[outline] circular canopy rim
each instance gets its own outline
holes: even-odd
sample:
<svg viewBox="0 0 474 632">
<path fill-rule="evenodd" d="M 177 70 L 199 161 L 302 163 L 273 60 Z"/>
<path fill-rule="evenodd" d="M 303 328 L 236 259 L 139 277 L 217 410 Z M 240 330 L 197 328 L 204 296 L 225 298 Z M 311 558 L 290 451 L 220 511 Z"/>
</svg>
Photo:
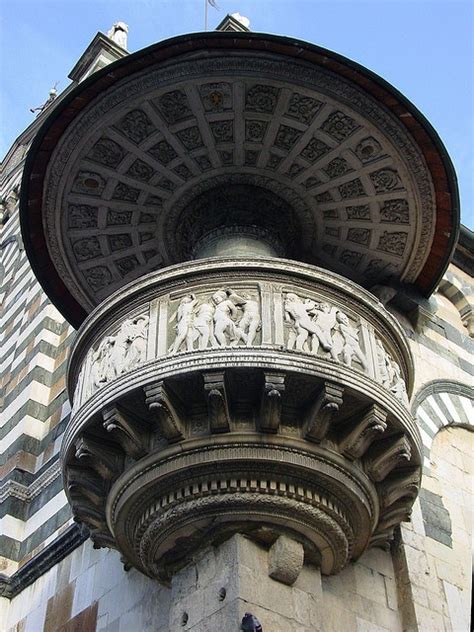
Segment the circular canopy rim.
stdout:
<svg viewBox="0 0 474 632">
<path fill-rule="evenodd" d="M 424 156 L 435 187 L 436 211 L 435 233 L 427 260 L 414 285 L 422 295 L 429 296 L 435 289 L 446 269 L 456 244 L 459 230 L 459 196 L 456 176 L 452 162 L 439 136 L 425 116 L 391 84 L 370 70 L 345 57 L 321 47 L 288 37 L 255 33 L 233 33 L 214 32 L 188 34 L 168 39 L 131 54 L 113 63 L 84 80 L 56 105 L 39 130 L 28 153 L 23 174 L 20 199 L 20 221 L 25 248 L 36 276 L 51 301 L 76 329 L 87 316 L 86 310 L 76 301 L 59 275 L 49 254 L 42 218 L 43 191 L 48 164 L 57 143 L 69 125 L 96 96 L 124 78 L 149 66 L 195 52 L 218 49 L 232 51 L 266 52 L 304 61 L 329 70 L 356 84 L 390 111 L 411 135 Z"/>
</svg>

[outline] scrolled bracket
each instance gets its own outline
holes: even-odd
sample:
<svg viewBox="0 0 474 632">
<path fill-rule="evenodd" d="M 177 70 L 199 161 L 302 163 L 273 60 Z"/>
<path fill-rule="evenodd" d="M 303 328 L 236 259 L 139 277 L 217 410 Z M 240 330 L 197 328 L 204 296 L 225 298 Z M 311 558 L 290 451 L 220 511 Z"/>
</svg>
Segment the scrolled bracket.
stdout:
<svg viewBox="0 0 474 632">
<path fill-rule="evenodd" d="M 264 372 L 264 381 L 261 398 L 259 424 L 260 430 L 264 432 L 277 432 L 281 421 L 282 396 L 285 390 L 285 375 L 282 373 L 270 373 Z"/>
<path fill-rule="evenodd" d="M 122 472 L 123 456 L 119 451 L 109 444 L 105 445 L 90 437 L 83 435 L 75 442 L 75 456 L 78 462 L 87 465 L 97 472 L 97 474 L 107 480 L 113 480 Z"/>
<path fill-rule="evenodd" d="M 305 437 L 309 440 L 319 443 L 325 438 L 329 430 L 330 425 L 342 404 L 343 400 L 344 387 L 331 382 L 325 381 L 318 395 L 315 400 L 308 409 L 305 417 L 304 430 Z"/>
<path fill-rule="evenodd" d="M 389 507 L 402 498 L 409 499 L 414 501 L 418 493 L 420 481 L 420 473 L 419 468 L 411 468 L 410 470 L 387 477 L 379 486 L 379 490 L 381 501 L 381 506 L 385 508 Z"/>
<path fill-rule="evenodd" d="M 397 437 L 380 441 L 374 453 L 369 456 L 366 462 L 366 470 L 370 478 L 376 482 L 383 481 L 393 469 L 410 460 L 411 456 L 411 447 L 408 439 L 404 434 Z"/>
<path fill-rule="evenodd" d="M 363 456 L 372 442 L 377 438 L 386 430 L 387 426 L 386 420 L 387 414 L 385 410 L 376 404 L 372 404 L 361 416 L 349 422 L 349 428 L 345 433 L 339 443 L 339 451 L 352 461 Z"/>
<path fill-rule="evenodd" d="M 207 394 L 208 410 L 210 429 L 212 433 L 229 432 L 230 428 L 230 417 L 228 399 L 225 382 L 225 376 L 224 372 L 212 372 L 203 374 L 204 384 L 204 389 Z"/>
<path fill-rule="evenodd" d="M 147 433 L 143 423 L 129 413 L 122 410 L 116 406 L 112 406 L 103 410 L 103 427 L 114 436 L 120 444 L 127 455 L 135 459 L 141 458 L 147 454 Z"/>
<path fill-rule="evenodd" d="M 144 387 L 146 402 L 150 411 L 158 423 L 160 430 L 165 438 L 171 443 L 182 440 L 184 436 L 183 425 L 179 411 L 178 406 L 171 393 L 162 380 Z"/>
</svg>

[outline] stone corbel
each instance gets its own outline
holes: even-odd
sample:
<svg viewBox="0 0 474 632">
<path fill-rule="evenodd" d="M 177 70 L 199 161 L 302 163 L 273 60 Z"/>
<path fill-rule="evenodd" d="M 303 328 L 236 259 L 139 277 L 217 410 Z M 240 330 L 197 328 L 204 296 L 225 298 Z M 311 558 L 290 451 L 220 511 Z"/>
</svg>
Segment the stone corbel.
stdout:
<svg viewBox="0 0 474 632">
<path fill-rule="evenodd" d="M 131 416 L 129 412 L 124 412 L 116 406 L 111 406 L 103 411 L 103 427 L 114 436 L 120 444 L 127 455 L 135 459 L 139 459 L 147 454 L 147 432 L 145 431 L 144 424 L 139 420 Z"/>
<path fill-rule="evenodd" d="M 337 384 L 325 381 L 321 389 L 314 402 L 311 404 L 306 413 L 304 425 L 304 434 L 307 439 L 319 443 L 325 438 L 328 432 L 330 425 L 343 402 L 343 397 L 344 387 Z"/>
<path fill-rule="evenodd" d="M 87 524 L 89 527 L 98 531 L 106 530 L 107 526 L 104 511 L 82 502 L 74 501 L 74 508 L 75 520 Z"/>
<path fill-rule="evenodd" d="M 158 423 L 159 428 L 164 437 L 170 442 L 176 442 L 182 440 L 184 436 L 183 425 L 181 419 L 181 415 L 170 391 L 166 387 L 162 380 L 151 385 L 144 387 L 146 399 L 146 403 L 149 409 L 154 415 Z"/>
<path fill-rule="evenodd" d="M 411 505 L 403 501 L 399 501 L 381 514 L 376 531 L 384 531 L 394 527 L 401 522 L 410 521 L 411 514 L 412 512 Z"/>
<path fill-rule="evenodd" d="M 212 433 L 226 432 L 230 432 L 230 416 L 224 376 L 224 372 L 212 372 L 203 374 L 204 382 L 204 388 L 207 395 L 208 409 L 210 429 Z"/>
<path fill-rule="evenodd" d="M 345 433 L 339 443 L 339 451 L 352 461 L 363 456 L 372 442 L 384 432 L 387 426 L 386 421 L 387 414 L 385 410 L 376 404 L 372 404 L 361 416 L 349 422 L 349 428 Z"/>
<path fill-rule="evenodd" d="M 117 545 L 112 535 L 106 526 L 105 528 L 99 528 L 91 530 L 91 538 L 93 541 L 93 549 L 106 548 L 110 548 L 117 549 Z"/>
<path fill-rule="evenodd" d="M 123 455 L 117 450 L 108 444 L 104 446 L 104 443 L 83 435 L 75 444 L 75 455 L 78 462 L 92 468 L 100 476 L 107 480 L 113 480 L 122 472 L 123 459 Z"/>
<path fill-rule="evenodd" d="M 409 461 L 411 457 L 411 447 L 408 438 L 404 435 L 399 435 L 398 437 L 386 439 L 378 443 L 376 453 L 371 455 L 366 462 L 366 470 L 371 479 L 377 482 L 384 480 L 391 471 L 396 467 Z"/>
<path fill-rule="evenodd" d="M 72 499 L 80 501 L 84 499 L 93 506 L 97 508 L 101 508 L 105 501 L 106 492 L 103 480 L 99 477 L 95 471 L 89 468 L 78 467 L 70 465 L 67 470 L 67 489 Z"/>
<path fill-rule="evenodd" d="M 277 432 L 281 421 L 282 395 L 285 389 L 285 375 L 281 373 L 269 373 L 265 372 L 260 406 L 259 429 L 264 432 Z"/>
<path fill-rule="evenodd" d="M 379 486 L 382 509 L 389 507 L 402 498 L 413 500 L 417 497 L 420 480 L 420 472 L 418 467 L 404 472 L 399 473 L 384 480 Z"/>
<path fill-rule="evenodd" d="M 388 552 L 390 548 L 390 543 L 394 537 L 394 527 L 391 527 L 382 531 L 376 530 L 369 541 L 369 547 L 375 547 L 380 548 Z"/>
</svg>

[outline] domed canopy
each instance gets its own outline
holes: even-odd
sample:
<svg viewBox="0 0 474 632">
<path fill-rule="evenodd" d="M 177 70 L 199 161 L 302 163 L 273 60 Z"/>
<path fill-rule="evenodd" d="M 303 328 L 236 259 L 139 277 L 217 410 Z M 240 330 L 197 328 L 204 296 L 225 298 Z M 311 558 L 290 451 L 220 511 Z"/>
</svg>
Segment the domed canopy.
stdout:
<svg viewBox="0 0 474 632">
<path fill-rule="evenodd" d="M 337 271 L 366 287 L 389 280 L 410 284 L 428 296 L 445 270 L 455 243 L 458 224 L 458 197 L 453 167 L 439 138 L 424 117 L 390 85 L 369 71 L 330 51 L 288 38 L 258 34 L 217 32 L 182 36 L 157 44 L 120 60 L 85 80 L 53 110 L 38 134 L 27 159 L 21 194 L 22 229 L 29 256 L 37 275 L 53 302 L 76 327 L 100 301 L 128 282 L 151 271 L 192 258 L 199 243 L 218 229 L 249 226 L 270 236 L 286 256 Z"/>
</svg>

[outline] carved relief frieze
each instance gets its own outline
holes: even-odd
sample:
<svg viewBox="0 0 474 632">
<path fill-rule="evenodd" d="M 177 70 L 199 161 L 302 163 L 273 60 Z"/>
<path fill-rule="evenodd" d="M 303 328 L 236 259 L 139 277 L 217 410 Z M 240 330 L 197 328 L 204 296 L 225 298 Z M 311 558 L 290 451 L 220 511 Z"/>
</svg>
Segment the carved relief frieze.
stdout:
<svg viewBox="0 0 474 632">
<path fill-rule="evenodd" d="M 145 360 L 148 332 L 149 315 L 142 314 L 131 319 L 125 319 L 116 335 L 109 335 L 102 339 L 97 348 L 90 353 L 91 362 L 90 375 L 90 381 L 94 391 L 104 384 L 111 381 L 126 372 L 132 370 Z"/>
<path fill-rule="evenodd" d="M 327 302 L 319 302 L 311 298 L 302 298 L 298 295 L 293 293 L 287 293 L 284 302 L 285 321 L 287 329 L 287 349 L 309 353 L 313 355 L 321 354 L 349 366 L 355 361 L 360 369 L 365 371 L 367 367 L 367 360 L 360 346 L 359 337 L 359 328 L 352 323 L 344 312 Z"/>
<path fill-rule="evenodd" d="M 240 295 L 230 288 L 216 290 L 208 297 L 197 298 L 194 294 L 185 295 L 180 301 L 169 322 L 176 321 L 175 330 L 175 338 L 169 349 L 169 353 L 176 353 L 183 350 L 191 351 L 196 348 L 200 349 L 238 346 L 240 343 L 251 347 L 261 326 L 260 306 L 259 300 L 251 294 L 244 292 Z"/>
<path fill-rule="evenodd" d="M 378 379 L 382 385 L 392 393 L 399 401 L 408 406 L 408 398 L 406 386 L 399 364 L 394 359 L 391 354 L 386 351 L 383 344 L 379 338 L 375 336 L 376 353 L 378 369 Z"/>
<path fill-rule="evenodd" d="M 252 279 L 227 282 L 224 276 L 219 282 L 214 281 L 207 287 L 201 283 L 188 285 L 188 291 L 175 290 L 160 297 L 161 315 L 151 328 L 150 306 L 136 315 L 129 316 L 92 346 L 83 363 L 88 370 L 80 376 L 81 386 L 76 389 L 75 413 L 82 403 L 99 389 L 156 357 L 171 358 L 186 353 L 213 352 L 255 348 L 270 345 L 356 370 L 375 380 L 401 403 L 407 407 L 408 399 L 404 371 L 380 337 L 374 334 L 363 316 L 326 297 L 325 292 L 303 290 L 296 286 L 282 286 L 269 282 L 263 284 Z M 129 242 L 118 233 L 110 243 L 110 248 L 127 247 Z M 222 398 L 223 389 L 215 389 L 213 406 Z"/>
</svg>

